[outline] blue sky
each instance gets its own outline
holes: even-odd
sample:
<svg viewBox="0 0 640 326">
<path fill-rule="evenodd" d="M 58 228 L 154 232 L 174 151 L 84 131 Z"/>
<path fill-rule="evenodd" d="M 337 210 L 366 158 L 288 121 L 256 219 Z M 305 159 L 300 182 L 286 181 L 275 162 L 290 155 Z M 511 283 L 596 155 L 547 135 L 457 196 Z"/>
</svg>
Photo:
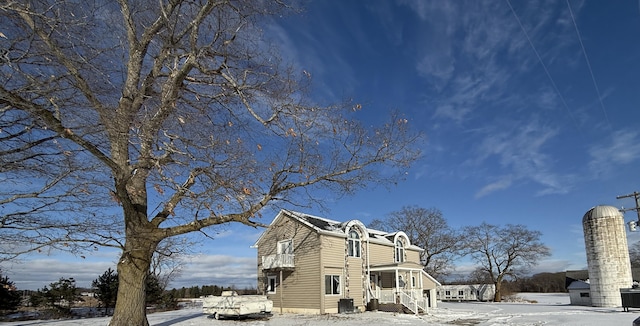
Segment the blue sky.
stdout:
<svg viewBox="0 0 640 326">
<path fill-rule="evenodd" d="M 367 124 L 379 124 L 391 109 L 403 112 L 413 127 L 427 135 L 421 147 L 425 156 L 408 171 L 407 178 L 392 188 L 370 186 L 351 197 L 336 199 L 327 194 L 329 212 L 313 207 L 304 212 L 341 220 L 359 219 L 365 223 L 408 205 L 439 208 L 452 227 L 461 228 L 487 222 L 493 224 L 521 224 L 543 233 L 542 240 L 554 253 L 533 270 L 552 272 L 586 268 L 581 218 L 594 205 L 633 206 L 633 200 L 616 200 L 616 196 L 639 191 L 640 137 L 640 12 L 638 1 L 380 1 L 343 0 L 339 1 L 309 1 L 301 14 L 275 18 L 264 28 L 265 38 L 280 47 L 283 56 L 313 77 L 313 98 L 325 104 L 351 98 L 364 106 L 357 117 Z M 234 284 L 241 287 L 255 285 L 256 250 L 249 248 L 262 231 L 241 226 L 229 226 L 218 231 L 213 240 L 203 239 L 173 287 L 209 284 Z M 38 288 L 63 277 L 74 277 L 84 287 L 109 267 L 114 268 L 117 254 L 103 251 L 88 258 L 58 255 L 26 256 L 23 261 L 0 266 L 20 288 Z M 459 261 L 459 272 L 471 269 L 467 260 Z M 276 214 L 267 210 L 264 222 L 269 222 Z M 630 243 L 640 239 L 638 234 L 628 234 Z M 635 219 L 635 214 L 627 212 L 626 221 Z"/>
</svg>

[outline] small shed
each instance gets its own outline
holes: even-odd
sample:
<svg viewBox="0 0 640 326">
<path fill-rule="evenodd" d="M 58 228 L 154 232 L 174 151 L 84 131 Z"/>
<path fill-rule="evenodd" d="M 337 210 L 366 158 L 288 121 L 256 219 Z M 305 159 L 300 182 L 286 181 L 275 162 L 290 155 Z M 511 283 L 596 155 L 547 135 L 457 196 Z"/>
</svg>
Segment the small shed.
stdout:
<svg viewBox="0 0 640 326">
<path fill-rule="evenodd" d="M 573 305 L 591 306 L 592 304 L 590 294 L 590 285 L 589 281 L 575 280 L 567 287 L 570 297 L 570 304 Z"/>
</svg>

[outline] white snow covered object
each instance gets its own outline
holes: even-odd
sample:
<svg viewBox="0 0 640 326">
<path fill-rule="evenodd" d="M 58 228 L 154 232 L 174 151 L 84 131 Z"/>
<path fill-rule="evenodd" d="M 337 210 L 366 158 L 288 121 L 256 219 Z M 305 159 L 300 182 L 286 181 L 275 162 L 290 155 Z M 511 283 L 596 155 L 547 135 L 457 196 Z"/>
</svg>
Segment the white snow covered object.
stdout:
<svg viewBox="0 0 640 326">
<path fill-rule="evenodd" d="M 220 296 L 208 296 L 203 299 L 203 313 L 212 315 L 216 319 L 227 317 L 260 316 L 271 316 L 271 312 L 273 307 L 273 302 L 263 295 L 239 295 L 234 291 L 223 291 Z"/>
</svg>

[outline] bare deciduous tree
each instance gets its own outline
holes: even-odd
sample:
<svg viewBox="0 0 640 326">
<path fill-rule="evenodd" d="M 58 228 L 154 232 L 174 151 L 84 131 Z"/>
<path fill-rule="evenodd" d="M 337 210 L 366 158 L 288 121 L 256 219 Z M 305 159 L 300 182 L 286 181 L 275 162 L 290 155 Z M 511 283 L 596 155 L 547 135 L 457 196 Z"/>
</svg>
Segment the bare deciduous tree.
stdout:
<svg viewBox="0 0 640 326">
<path fill-rule="evenodd" d="M 629 246 L 629 252 L 631 267 L 636 268 L 640 267 L 640 241 L 637 241 Z"/>
<path fill-rule="evenodd" d="M 373 228 L 389 232 L 398 231 L 402 231 L 406 233 L 412 243 L 425 249 L 421 254 L 421 261 L 426 271 L 435 278 L 440 278 L 449 274 L 452 268 L 453 260 L 462 250 L 462 243 L 461 238 L 457 232 L 449 226 L 443 216 L 441 211 L 436 208 L 425 208 L 414 206 L 408 206 L 402 208 L 398 211 L 388 214 L 385 218 L 373 220 L 369 226 Z"/>
<path fill-rule="evenodd" d="M 479 226 L 468 227 L 465 233 L 466 247 L 470 255 L 479 265 L 475 273 L 479 275 L 486 275 L 495 286 L 495 294 L 494 301 L 501 302 L 501 287 L 503 280 L 507 277 L 514 277 L 525 268 L 532 266 L 542 258 L 550 255 L 550 249 L 540 242 L 541 232 L 529 230 L 524 225 L 508 225 L 504 227 L 483 223 Z"/>
<path fill-rule="evenodd" d="M 150 266 L 150 274 L 156 278 L 160 287 L 164 290 L 168 287 L 169 283 L 181 275 L 182 269 L 186 263 L 185 256 L 193 252 L 192 247 L 196 245 L 196 244 L 185 237 L 170 237 L 162 240 L 158 245 L 152 258 Z"/>
<path fill-rule="evenodd" d="M 162 240 L 232 222 L 260 227 L 259 214 L 266 206 L 285 204 L 307 204 L 316 190 L 329 190 L 340 196 L 372 182 L 395 183 L 407 166 L 419 156 L 414 145 L 421 137 L 408 131 L 407 120 L 393 115 L 386 125 L 363 127 L 352 115 L 363 114 L 361 106 L 350 104 L 323 106 L 312 103 L 308 95 L 309 75 L 283 63 L 261 35 L 261 25 L 267 18 L 292 9 L 281 1 L 226 0 L 94 1 L 36 0 L 8 1 L 0 3 L 0 45 L 2 52 L 0 71 L 0 191 L 2 243 L 0 253 L 5 260 L 22 253 L 53 248 L 83 253 L 107 245 L 123 251 L 117 265 L 120 287 L 111 325 L 148 325 L 145 313 L 145 285 L 153 255 Z M 393 168 L 378 174 L 381 164 Z"/>
</svg>

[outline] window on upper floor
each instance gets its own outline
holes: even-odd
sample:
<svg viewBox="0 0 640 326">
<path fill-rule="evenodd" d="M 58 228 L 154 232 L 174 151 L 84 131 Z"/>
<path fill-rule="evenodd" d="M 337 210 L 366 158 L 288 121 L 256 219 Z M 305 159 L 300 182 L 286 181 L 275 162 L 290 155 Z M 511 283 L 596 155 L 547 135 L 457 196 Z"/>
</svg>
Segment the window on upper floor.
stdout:
<svg viewBox="0 0 640 326">
<path fill-rule="evenodd" d="M 395 244 L 395 262 L 403 262 L 405 261 L 404 256 L 405 258 L 404 251 L 404 243 L 398 239 Z"/>
<path fill-rule="evenodd" d="M 360 235 L 359 234 L 356 230 L 353 229 L 349 232 L 348 237 L 348 256 L 353 257 L 361 257 L 360 247 L 361 247 Z"/>
<path fill-rule="evenodd" d="M 288 239 L 286 240 L 278 241 L 277 249 L 277 253 L 280 254 L 293 254 L 293 241 L 292 239 Z"/>
</svg>

